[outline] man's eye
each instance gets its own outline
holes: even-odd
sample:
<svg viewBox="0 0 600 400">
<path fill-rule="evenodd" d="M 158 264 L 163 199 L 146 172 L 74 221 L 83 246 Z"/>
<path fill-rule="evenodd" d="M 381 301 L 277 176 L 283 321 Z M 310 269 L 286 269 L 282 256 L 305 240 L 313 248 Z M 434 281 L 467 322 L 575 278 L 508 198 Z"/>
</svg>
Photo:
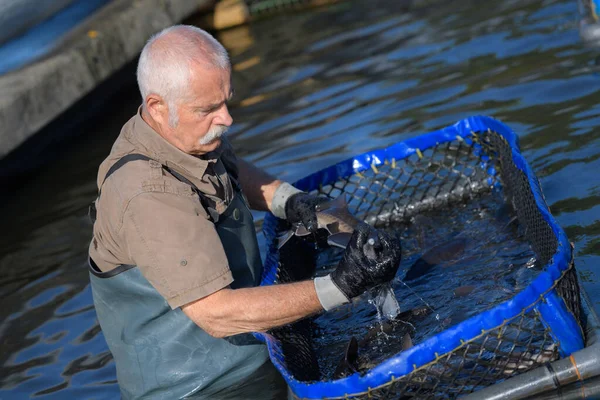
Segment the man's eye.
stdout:
<svg viewBox="0 0 600 400">
<path fill-rule="evenodd" d="M 197 109 L 199 113 L 205 114 L 209 114 L 218 111 L 222 106 L 222 104 L 214 106 L 213 106 L 209 108 L 199 109 Z"/>
</svg>

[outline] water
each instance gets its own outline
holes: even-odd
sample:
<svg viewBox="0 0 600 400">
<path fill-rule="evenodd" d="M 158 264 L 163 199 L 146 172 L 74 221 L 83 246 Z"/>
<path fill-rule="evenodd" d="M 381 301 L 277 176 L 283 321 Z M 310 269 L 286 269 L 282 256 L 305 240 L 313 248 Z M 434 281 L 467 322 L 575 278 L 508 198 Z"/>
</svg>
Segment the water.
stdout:
<svg viewBox="0 0 600 400">
<path fill-rule="evenodd" d="M 388 228 L 389 232 L 402 238 L 403 258 L 397 276 L 392 282 L 392 289 L 403 311 L 420 310 L 418 318 L 400 315 L 399 322 L 383 320 L 380 310 L 373 307 L 372 293 L 368 293 L 341 307 L 316 319 L 315 346 L 323 376 L 331 378 L 348 341 L 355 336 L 359 341 L 359 353 L 368 365 L 374 365 L 402 351 L 402 338 L 408 333 L 416 344 L 508 299 L 531 283 L 541 269 L 535 262 L 535 256 L 512 215 L 504 210 L 502 196 L 497 191 L 463 205 L 419 215 L 408 224 Z M 325 249 L 318 257 L 318 274 L 326 274 L 334 268 L 341 256 L 341 250 Z M 421 263 L 423 259 L 436 260 L 433 266 Z"/>
<path fill-rule="evenodd" d="M 483 3 L 474 0 L 436 1 L 363 1 L 338 2 L 335 6 L 282 15 L 216 35 L 230 50 L 235 67 L 236 100 L 231 110 L 236 123 L 230 134 L 239 154 L 278 176 L 291 181 L 358 153 L 386 146 L 417 134 L 437 129 L 473 114 L 494 115 L 517 131 L 524 154 L 540 180 L 549 206 L 575 246 L 575 260 L 583 284 L 598 309 L 600 305 L 600 279 L 597 266 L 600 254 L 600 185 L 596 176 L 600 166 L 600 75 L 595 61 L 600 51 L 582 46 L 577 29 L 577 5 L 575 0 L 508 0 Z M 117 96 L 101 106 L 101 115 L 76 128 L 78 136 L 35 176 L 0 194 L 2 205 L 0 252 L 1 340 L 0 398 L 114 398 L 118 396 L 114 364 L 95 321 L 85 264 L 90 227 L 85 218 L 86 208 L 95 195 L 95 173 L 125 121 L 135 113 L 139 100 L 132 78 Z"/>
</svg>

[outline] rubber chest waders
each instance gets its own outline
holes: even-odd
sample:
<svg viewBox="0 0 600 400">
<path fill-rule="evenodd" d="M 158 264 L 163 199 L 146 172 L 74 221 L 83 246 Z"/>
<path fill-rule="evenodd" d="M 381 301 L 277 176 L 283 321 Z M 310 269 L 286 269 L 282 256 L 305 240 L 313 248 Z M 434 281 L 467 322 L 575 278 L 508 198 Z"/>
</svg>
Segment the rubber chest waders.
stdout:
<svg viewBox="0 0 600 400">
<path fill-rule="evenodd" d="M 90 258 L 90 277 L 95 307 L 103 333 L 115 360 L 119 385 L 124 399 L 148 398 L 167 398 L 171 399 L 204 396 L 239 382 L 257 370 L 268 358 L 266 347 L 249 334 L 239 335 L 225 339 L 214 338 L 201 329 L 178 308 L 173 310 L 163 298 L 144 277 L 135 265 L 122 265 L 108 272 L 101 273 Z M 178 179 L 192 186 L 211 215 L 225 250 L 234 281 L 230 287 L 236 288 L 257 286 L 260 281 L 262 266 L 252 216 L 243 195 L 233 177 L 235 195 L 227 210 L 216 219 L 216 212 L 206 206 L 206 199 L 190 181 L 166 167 L 162 167 Z M 129 161 L 150 159 L 144 155 L 130 154 L 115 163 L 104 179 Z M 95 210 L 92 205 L 90 216 L 95 220 Z"/>
</svg>

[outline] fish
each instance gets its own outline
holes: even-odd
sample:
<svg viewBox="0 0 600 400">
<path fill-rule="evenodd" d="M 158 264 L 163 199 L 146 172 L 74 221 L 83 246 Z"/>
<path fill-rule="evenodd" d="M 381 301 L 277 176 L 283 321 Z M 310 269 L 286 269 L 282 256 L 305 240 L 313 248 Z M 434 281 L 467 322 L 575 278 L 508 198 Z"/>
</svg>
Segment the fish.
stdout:
<svg viewBox="0 0 600 400">
<path fill-rule="evenodd" d="M 387 319 L 393 319 L 397 317 L 401 310 L 393 290 L 391 284 L 387 283 L 379 285 L 371 290 L 369 302 L 375 306 L 379 313 Z"/>
<path fill-rule="evenodd" d="M 404 351 L 414 346 L 413 345 L 412 339 L 409 333 L 406 333 L 402 338 L 401 342 L 402 346 L 402 350 Z"/>
<path fill-rule="evenodd" d="M 398 336 L 404 331 L 414 331 L 414 326 L 412 322 L 430 313 L 431 310 L 425 306 L 404 311 L 398 314 L 395 318 L 379 322 L 363 336 L 359 343 L 360 347 L 363 347 L 377 338 L 381 334 Z"/>
<path fill-rule="evenodd" d="M 363 221 L 357 219 L 349 210 L 345 194 L 334 199 L 316 206 L 317 229 L 325 229 L 328 233 L 327 243 L 331 246 L 342 248 L 346 248 L 354 230 L 358 224 Z M 311 233 L 301 222 L 293 224 L 290 230 L 284 232 L 278 236 L 278 246 L 279 250 L 293 236 L 306 236 Z"/>
<path fill-rule="evenodd" d="M 523 353 L 517 352 L 510 354 L 507 360 L 502 360 L 501 356 L 497 363 L 497 367 L 502 370 L 503 373 L 507 375 L 511 375 L 516 372 L 530 369 L 537 364 L 544 364 L 554 360 L 558 357 L 557 344 L 553 343 L 540 349 L 539 353 L 533 353 L 528 351 Z"/>
<path fill-rule="evenodd" d="M 316 207 L 317 229 L 324 229 L 328 232 L 327 243 L 331 246 L 345 249 L 346 248 L 355 229 L 362 221 L 355 217 L 349 210 L 345 194 L 334 199 L 317 205 Z M 375 306 L 381 310 L 386 318 L 394 318 L 401 310 L 394 293 L 389 284 L 384 284 L 379 287 L 374 289 L 375 295 Z M 292 224 L 292 228 L 278 236 L 278 249 L 280 249 L 294 236 L 306 236 L 311 233 L 301 222 Z M 365 253 L 370 259 L 375 257 L 374 247 L 379 241 L 376 230 L 373 229 L 369 235 L 367 242 L 363 247 Z"/>
<path fill-rule="evenodd" d="M 352 336 L 346 347 L 344 354 L 342 358 L 336 368 L 333 375 L 333 379 L 339 379 L 358 372 L 360 367 L 358 361 L 358 342 L 356 338 Z"/>
<path fill-rule="evenodd" d="M 464 285 L 466 286 L 461 286 L 455 289 L 454 292 L 454 296 L 457 297 L 463 297 L 468 295 L 476 289 L 477 288 L 473 285 Z"/>
<path fill-rule="evenodd" d="M 374 367 L 375 364 L 358 355 L 359 347 L 359 343 L 356 337 L 352 336 L 347 345 L 343 356 L 336 368 L 333 374 L 333 379 L 339 379 L 356 373 L 360 373 Z M 408 350 L 409 348 L 413 347 L 412 339 L 409 333 L 405 333 L 401 339 L 402 351 Z"/>
<path fill-rule="evenodd" d="M 466 238 L 461 237 L 459 238 L 455 238 L 432 248 L 424 253 L 409 269 L 405 275 L 404 280 L 409 281 L 419 278 L 429 273 L 432 268 L 438 265 L 453 261 L 462 256 L 464 252 L 467 242 Z"/>
<path fill-rule="evenodd" d="M 375 366 L 372 362 L 359 355 L 359 348 L 368 348 L 371 344 L 381 334 L 392 335 L 399 337 L 401 333 L 401 347 L 402 351 L 410 349 L 413 345 L 411 331 L 414 335 L 415 328 L 411 322 L 428 314 L 430 310 L 424 306 L 401 312 L 395 319 L 379 323 L 372 328 L 359 340 L 353 335 L 345 347 L 345 351 L 336 368 L 333 374 L 333 379 L 339 379 L 353 374 L 359 372 L 363 372 Z"/>
</svg>

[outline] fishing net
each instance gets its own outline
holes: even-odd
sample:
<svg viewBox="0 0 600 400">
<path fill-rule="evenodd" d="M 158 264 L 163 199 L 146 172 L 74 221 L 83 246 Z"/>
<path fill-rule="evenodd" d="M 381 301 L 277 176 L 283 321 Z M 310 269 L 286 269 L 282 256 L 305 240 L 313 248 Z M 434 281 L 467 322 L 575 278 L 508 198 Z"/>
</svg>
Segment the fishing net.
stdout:
<svg viewBox="0 0 600 400">
<path fill-rule="evenodd" d="M 550 214 L 537 179 L 520 154 L 516 135 L 506 126 L 491 118 L 473 117 L 445 129 L 411 139 L 385 149 L 364 154 L 308 176 L 296 183 L 301 189 L 333 198 L 345 194 L 351 212 L 377 228 L 403 222 L 417 214 L 466 202 L 492 190 L 501 190 L 514 209 L 525 236 L 544 269 L 531 284 L 511 299 L 464 321 L 396 355 L 367 371 L 336 380 L 323 380 L 316 358 L 310 318 L 257 336 L 266 341 L 273 361 L 297 398 L 382 398 L 454 398 L 493 384 L 570 354 L 584 346 L 579 288 L 570 246 L 564 233 Z M 277 251 L 276 236 L 286 225 L 270 214 L 262 227 L 270 244 L 265 264 L 262 285 L 268 285 L 307 279 L 314 269 L 314 247 L 295 237 L 293 244 Z"/>
</svg>

